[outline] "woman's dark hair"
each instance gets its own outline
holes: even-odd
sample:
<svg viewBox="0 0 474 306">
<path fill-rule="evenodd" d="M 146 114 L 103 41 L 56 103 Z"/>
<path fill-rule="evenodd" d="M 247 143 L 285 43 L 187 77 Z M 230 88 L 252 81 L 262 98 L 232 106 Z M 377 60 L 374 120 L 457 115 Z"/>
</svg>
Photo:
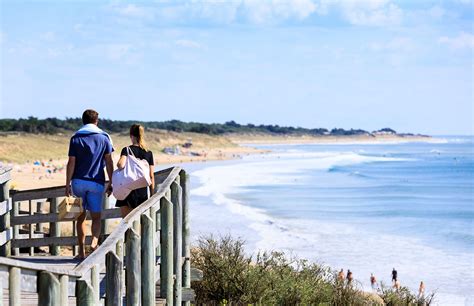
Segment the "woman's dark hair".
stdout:
<svg viewBox="0 0 474 306">
<path fill-rule="evenodd" d="M 138 143 L 139 147 L 146 151 L 148 151 L 144 138 L 144 128 L 142 125 L 138 124 L 133 124 L 130 128 L 130 136 L 134 136 L 136 139 Z"/>
<path fill-rule="evenodd" d="M 99 114 L 94 110 L 90 109 L 86 109 L 88 110 L 85 110 L 82 116 L 82 121 L 84 125 L 87 124 L 93 123 L 94 124 L 98 122 L 98 118 Z"/>
</svg>

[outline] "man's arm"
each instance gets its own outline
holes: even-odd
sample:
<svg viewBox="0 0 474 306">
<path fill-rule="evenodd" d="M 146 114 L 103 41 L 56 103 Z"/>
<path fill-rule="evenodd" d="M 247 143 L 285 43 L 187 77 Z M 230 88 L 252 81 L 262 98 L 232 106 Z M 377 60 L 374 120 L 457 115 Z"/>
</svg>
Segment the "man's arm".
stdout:
<svg viewBox="0 0 474 306">
<path fill-rule="evenodd" d="M 69 157 L 66 169 L 66 181 L 65 194 L 66 196 L 70 196 L 72 195 L 71 186 L 71 182 L 73 174 L 74 174 L 75 164 L 76 159 L 75 156 L 69 156 Z"/>
<path fill-rule="evenodd" d="M 108 176 L 109 180 L 109 184 L 106 191 L 107 194 L 110 195 L 112 191 L 112 176 L 114 168 L 113 163 L 112 157 L 110 153 L 109 154 L 105 154 L 104 157 L 106 165 L 106 169 Z"/>
<path fill-rule="evenodd" d="M 150 195 L 151 197 L 154 193 L 155 184 L 154 171 L 154 165 L 150 165 L 150 169 L 151 185 L 149 186 L 150 188 Z"/>
</svg>

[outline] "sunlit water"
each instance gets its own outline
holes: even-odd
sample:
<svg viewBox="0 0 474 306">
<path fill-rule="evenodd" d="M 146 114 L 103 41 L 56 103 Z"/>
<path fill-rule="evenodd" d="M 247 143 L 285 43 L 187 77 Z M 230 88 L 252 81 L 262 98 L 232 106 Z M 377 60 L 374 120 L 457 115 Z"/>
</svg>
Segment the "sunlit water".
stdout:
<svg viewBox="0 0 474 306">
<path fill-rule="evenodd" d="M 416 291 L 421 280 L 425 282 L 427 292 L 436 290 L 439 305 L 469 305 L 473 304 L 474 280 L 474 207 L 473 200 L 474 178 L 473 137 L 457 137 L 441 143 L 322 145 L 278 145 L 261 147 L 273 150 L 271 154 L 247 157 L 242 160 L 189 166 L 192 183 L 192 202 L 191 211 L 193 240 L 206 233 L 229 234 L 245 238 L 248 252 L 260 250 L 282 250 L 300 257 L 327 264 L 335 269 L 350 269 L 368 291 L 370 273 L 374 273 L 378 280 L 389 284 L 392 268 L 397 268 L 401 283 Z"/>
</svg>

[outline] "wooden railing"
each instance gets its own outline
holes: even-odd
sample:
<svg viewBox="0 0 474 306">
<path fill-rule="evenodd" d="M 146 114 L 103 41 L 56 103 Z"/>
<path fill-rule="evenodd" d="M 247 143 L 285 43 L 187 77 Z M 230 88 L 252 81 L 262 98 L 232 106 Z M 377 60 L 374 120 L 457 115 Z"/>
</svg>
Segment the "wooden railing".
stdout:
<svg viewBox="0 0 474 306">
<path fill-rule="evenodd" d="M 22 260 L 21 254 L 26 250 L 29 255 L 36 255 L 41 247 L 47 247 L 53 263 L 63 251 L 61 248 L 73 246 L 73 252 L 77 245 L 76 231 L 70 236 L 61 236 L 60 224 L 68 224 L 58 220 L 57 207 L 64 193 L 64 186 L 13 192 L 10 200 L 8 194 L 8 186 L 3 189 L 4 202 L 14 203 L 2 205 L 6 208 L 3 219 L 4 225 L 0 243 L 4 258 L 0 256 L 0 277 L 1 287 L 8 290 L 10 305 L 20 305 L 21 292 L 28 292 L 37 296 L 39 305 L 64 305 L 74 297 L 78 305 L 97 305 L 103 298 L 106 305 L 122 305 L 124 295 L 127 305 L 155 305 L 158 297 L 165 299 L 167 305 L 181 305 L 182 301 L 187 304 L 192 300 L 189 231 L 188 202 L 188 184 L 185 171 L 178 166 L 155 173 L 156 193 L 125 217 L 108 233 L 106 228 L 111 227 L 110 220 L 120 218 L 120 210 L 116 208 L 108 208 L 108 198 L 104 197 L 104 209 L 102 213 L 102 243 L 96 250 L 78 265 L 69 269 L 60 266 L 50 265 L 46 266 L 35 262 Z M 37 212 L 37 208 L 44 209 L 48 205 L 33 205 L 38 200 L 42 203 L 49 203 L 49 213 Z M 23 201 L 28 201 L 29 211 L 21 211 Z M 49 223 L 49 232 L 45 232 L 45 223 Z M 199 278 L 199 271 L 193 271 L 195 278 Z M 155 284 L 159 284 L 159 292 Z M 3 234 L 9 231 L 13 234 Z M 15 258 L 8 258 L 11 254 Z"/>
</svg>

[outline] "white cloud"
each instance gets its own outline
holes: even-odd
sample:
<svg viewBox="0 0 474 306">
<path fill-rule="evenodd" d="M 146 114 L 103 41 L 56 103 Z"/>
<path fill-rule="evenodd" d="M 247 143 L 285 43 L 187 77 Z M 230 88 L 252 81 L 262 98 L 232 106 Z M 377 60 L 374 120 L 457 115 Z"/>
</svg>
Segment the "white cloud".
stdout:
<svg viewBox="0 0 474 306">
<path fill-rule="evenodd" d="M 146 7 L 140 7 L 136 5 L 132 4 L 129 4 L 125 6 L 114 6 L 115 11 L 120 15 L 127 17 L 142 18 L 151 18 L 153 17 L 153 13 L 151 9 L 147 9 Z"/>
<path fill-rule="evenodd" d="M 474 48 L 474 35 L 469 33 L 463 32 L 461 32 L 461 33 L 454 37 L 443 36 L 438 39 L 438 43 L 447 45 L 448 46 L 453 49 L 457 49 Z"/>
<path fill-rule="evenodd" d="M 202 45 L 197 42 L 190 40 L 180 39 L 182 40 L 176 40 L 175 43 L 176 45 L 187 48 L 196 48 L 198 49 L 202 47 Z"/>
<path fill-rule="evenodd" d="M 403 12 L 401 8 L 387 0 L 341 0 L 336 2 L 328 2 L 335 4 L 339 7 L 344 18 L 350 23 L 354 25 L 373 26 L 380 26 L 395 25 L 401 23 L 403 16 Z"/>
<path fill-rule="evenodd" d="M 376 52 L 386 51 L 403 52 L 410 52 L 414 50 L 415 48 L 415 44 L 410 38 L 404 37 L 397 37 L 385 42 L 374 42 L 370 44 L 369 45 L 369 49 Z"/>
<path fill-rule="evenodd" d="M 276 0 L 270 1 L 248 0 L 243 0 L 242 7 L 243 11 L 248 19 L 259 24 L 269 22 L 274 22 L 275 20 L 288 19 L 294 19 L 303 20 L 316 11 L 317 7 L 313 1 L 309 0 L 296 0 L 280 1 Z"/>
</svg>

